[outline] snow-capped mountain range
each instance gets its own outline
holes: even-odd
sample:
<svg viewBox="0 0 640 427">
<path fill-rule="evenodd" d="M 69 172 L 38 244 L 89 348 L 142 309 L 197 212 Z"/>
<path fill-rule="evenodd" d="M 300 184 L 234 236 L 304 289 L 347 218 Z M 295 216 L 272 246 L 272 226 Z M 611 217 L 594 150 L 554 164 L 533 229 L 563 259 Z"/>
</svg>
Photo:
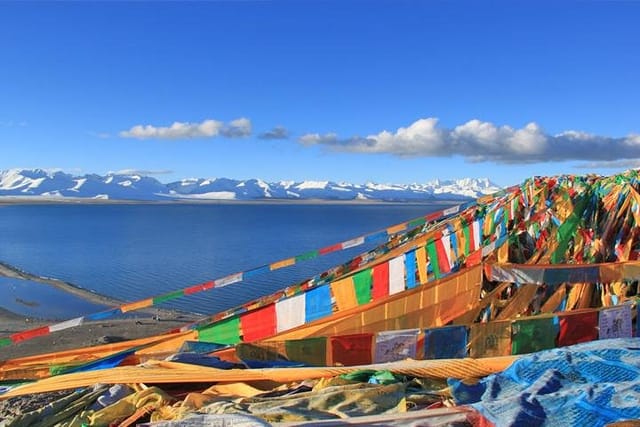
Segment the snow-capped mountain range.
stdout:
<svg viewBox="0 0 640 427">
<path fill-rule="evenodd" d="M 59 171 L 53 171 L 38 169 L 8 169 L 0 172 L 0 196 L 25 196 L 49 198 L 78 198 L 116 200 L 160 201 L 165 200 L 266 200 L 271 199 L 294 200 L 362 200 L 407 201 L 459 200 L 475 198 L 498 191 L 500 188 L 487 179 L 478 179 L 468 178 L 448 181 L 437 180 L 423 184 L 359 184 L 339 183 L 328 181 L 284 181 L 268 183 L 258 179 L 242 180 L 223 178 L 204 179 L 200 178 L 186 179 L 165 184 L 152 177 L 133 174 L 108 173 L 104 176 L 93 174 L 76 176 Z"/>
</svg>

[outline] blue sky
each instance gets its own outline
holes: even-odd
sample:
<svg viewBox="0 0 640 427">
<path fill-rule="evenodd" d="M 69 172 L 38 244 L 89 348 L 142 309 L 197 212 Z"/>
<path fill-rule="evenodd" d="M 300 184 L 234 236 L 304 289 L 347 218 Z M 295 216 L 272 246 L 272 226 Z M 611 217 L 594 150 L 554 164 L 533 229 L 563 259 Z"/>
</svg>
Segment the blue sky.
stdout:
<svg viewBox="0 0 640 427">
<path fill-rule="evenodd" d="M 425 182 L 437 178 L 487 177 L 501 185 L 515 184 L 533 175 L 601 173 L 611 174 L 640 164 L 640 2 L 485 2 L 343 1 L 263 1 L 63 3 L 0 2 L 0 168 L 57 168 L 77 174 L 130 170 L 144 171 L 164 182 L 190 177 L 262 178 L 267 181 L 303 179 L 387 183 Z"/>
</svg>

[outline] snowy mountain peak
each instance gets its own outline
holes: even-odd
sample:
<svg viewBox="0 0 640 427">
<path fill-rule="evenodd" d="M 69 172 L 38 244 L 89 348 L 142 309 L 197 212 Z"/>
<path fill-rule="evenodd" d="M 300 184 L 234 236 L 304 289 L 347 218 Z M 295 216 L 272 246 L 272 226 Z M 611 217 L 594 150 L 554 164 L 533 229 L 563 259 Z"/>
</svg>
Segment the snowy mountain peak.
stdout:
<svg viewBox="0 0 640 427">
<path fill-rule="evenodd" d="M 486 178 L 467 178 L 455 180 L 436 180 L 422 184 L 381 184 L 370 182 L 363 184 L 336 183 L 329 181 L 284 181 L 269 183 L 260 179 L 238 180 L 226 178 L 190 178 L 166 184 L 161 183 L 154 178 L 137 174 L 127 174 L 109 173 L 104 176 L 93 174 L 75 176 L 59 171 L 39 169 L 11 169 L 0 172 L 0 196 L 23 196 L 68 197 L 119 200 L 252 200 L 277 199 L 300 200 L 310 199 L 333 200 L 371 200 L 424 202 L 438 199 L 455 200 L 462 200 L 475 198 L 498 191 L 499 187 Z"/>
</svg>

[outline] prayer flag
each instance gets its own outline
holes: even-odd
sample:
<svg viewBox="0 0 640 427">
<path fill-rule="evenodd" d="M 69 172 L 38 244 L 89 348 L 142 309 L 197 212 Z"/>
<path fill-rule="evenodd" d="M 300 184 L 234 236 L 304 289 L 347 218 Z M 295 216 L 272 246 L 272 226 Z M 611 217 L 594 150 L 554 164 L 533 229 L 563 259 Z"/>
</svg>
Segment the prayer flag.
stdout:
<svg viewBox="0 0 640 427">
<path fill-rule="evenodd" d="M 395 258 L 394 258 L 389 261 L 389 294 L 392 295 L 401 292 L 405 291 L 405 274 L 404 269 L 405 265 L 404 259 L 405 255 L 401 255 Z"/>
<path fill-rule="evenodd" d="M 373 267 L 373 284 L 372 297 L 374 301 L 389 295 L 389 265 L 388 261 Z"/>
<path fill-rule="evenodd" d="M 305 295 L 301 293 L 292 297 L 278 301 L 276 303 L 277 332 L 280 332 L 292 329 L 305 323 Z"/>
<path fill-rule="evenodd" d="M 597 311 L 592 310 L 587 312 L 577 313 L 570 313 L 560 316 L 559 323 L 560 328 L 558 338 L 558 346 L 567 346 L 584 342 L 592 341 L 598 339 L 598 315 Z"/>
<path fill-rule="evenodd" d="M 123 314 L 130 311 L 133 311 L 144 308 L 153 306 L 153 298 L 148 298 L 150 299 L 147 299 L 122 305 L 120 308 Z"/>
<path fill-rule="evenodd" d="M 418 270 L 419 284 L 423 284 L 427 283 L 428 279 L 427 270 L 427 264 L 426 251 L 424 246 L 420 246 L 422 247 L 417 248 L 415 252 Z"/>
<path fill-rule="evenodd" d="M 358 305 L 356 297 L 356 293 L 354 288 L 353 277 L 348 277 L 343 279 L 335 281 L 330 284 L 332 293 L 335 299 L 338 311 L 346 310 L 354 307 Z"/>
<path fill-rule="evenodd" d="M 219 343 L 220 344 L 235 344 L 241 341 L 239 331 L 240 325 L 240 321 L 239 317 L 235 316 L 198 329 L 198 337 L 199 341 Z"/>
<path fill-rule="evenodd" d="M 342 249 L 346 249 L 354 247 L 361 245 L 365 242 L 365 238 L 363 237 L 359 237 L 354 239 L 353 239 L 343 242 L 342 243 Z"/>
<path fill-rule="evenodd" d="M 100 320 L 102 320 L 122 313 L 120 307 L 118 307 L 111 310 L 95 313 L 85 316 L 85 319 L 89 321 Z"/>
<path fill-rule="evenodd" d="M 284 260 L 283 260 L 270 264 L 270 269 L 271 271 L 287 267 L 295 264 L 296 260 L 295 258 L 289 258 Z"/>
<path fill-rule="evenodd" d="M 210 281 L 205 283 L 195 285 L 184 289 L 184 295 L 189 295 L 193 294 L 210 289 L 214 288 L 214 282 Z"/>
<path fill-rule="evenodd" d="M 438 279 L 441 277 L 441 272 L 439 267 L 438 258 L 435 242 L 432 240 L 427 243 L 427 249 L 429 257 L 429 261 L 433 271 L 435 278 Z"/>
<path fill-rule="evenodd" d="M 457 325 L 455 326 L 447 326 L 439 328 L 427 329 L 424 332 L 424 359 L 438 359 L 463 358 L 467 356 L 467 350 L 468 334 L 466 326 Z"/>
<path fill-rule="evenodd" d="M 438 259 L 442 258 L 441 273 L 445 274 L 449 272 L 453 268 L 454 264 L 453 259 L 451 252 L 451 235 L 445 233 L 440 240 L 441 246 L 438 245 L 438 242 L 436 242 L 436 248 L 438 252 Z"/>
<path fill-rule="evenodd" d="M 413 289 L 416 285 L 416 263 L 415 250 L 411 250 L 405 254 L 405 260 L 406 282 L 406 289 Z"/>
<path fill-rule="evenodd" d="M 266 338 L 275 335 L 276 331 L 276 313 L 275 304 L 271 304 L 265 307 L 247 312 L 240 315 L 240 322 L 242 330 L 243 342 L 250 342 Z"/>
<path fill-rule="evenodd" d="M 474 246 L 474 244 L 472 238 L 472 234 L 470 233 L 468 224 L 465 221 L 462 230 L 464 238 L 464 249 L 463 249 L 465 258 L 467 256 L 468 256 L 471 250 Z"/>
<path fill-rule="evenodd" d="M 504 356 L 511 354 L 511 321 L 495 321 L 487 323 L 475 323 L 470 326 L 469 333 L 469 356 L 473 358 Z"/>
<path fill-rule="evenodd" d="M 184 296 L 184 290 L 180 290 L 164 294 L 153 298 L 153 302 L 152 305 L 155 306 L 160 304 L 164 302 L 179 298 Z"/>
<path fill-rule="evenodd" d="M 516 320 L 512 325 L 512 354 L 516 355 L 536 352 L 542 350 L 554 348 L 557 334 L 556 325 L 552 316 L 547 318 L 537 318 L 522 320 Z"/>
<path fill-rule="evenodd" d="M 72 328 L 80 325 L 83 323 L 84 319 L 83 317 L 79 317 L 74 319 L 73 319 L 62 322 L 49 326 L 49 331 L 51 332 L 55 332 L 70 328 Z"/>
<path fill-rule="evenodd" d="M 474 242 L 473 249 L 474 251 L 478 249 L 483 246 L 482 237 L 482 224 L 481 220 L 478 219 L 473 221 L 472 225 L 473 231 L 472 235 L 473 237 L 473 244 Z"/>
<path fill-rule="evenodd" d="M 372 363 L 372 343 L 373 335 L 368 333 L 363 334 L 357 334 L 338 336 L 334 336 L 330 338 L 332 361 L 334 365 L 339 364 L 345 366 L 366 365 Z"/>
<path fill-rule="evenodd" d="M 310 322 L 314 320 L 328 316 L 333 313 L 329 285 L 323 285 L 311 289 L 305 292 L 305 322 Z"/>
<path fill-rule="evenodd" d="M 623 338 L 632 337 L 631 312 L 631 305 L 620 305 L 601 310 L 599 314 L 599 339 L 618 338 Z"/>
<path fill-rule="evenodd" d="M 326 366 L 327 341 L 327 337 L 315 337 L 296 340 L 289 340 L 285 341 L 285 346 L 287 358 L 292 361 L 302 362 L 312 366 Z"/>
<path fill-rule="evenodd" d="M 402 330 L 381 332 L 376 335 L 374 363 L 383 363 L 401 360 L 409 358 L 416 359 L 416 353 L 417 341 L 419 329 L 413 329 L 411 330 Z"/>
<path fill-rule="evenodd" d="M 399 232 L 406 230 L 407 226 L 407 224 L 405 223 L 401 223 L 403 224 L 400 224 L 387 228 L 387 233 L 388 235 L 392 235 Z"/>
<path fill-rule="evenodd" d="M 353 276 L 353 280 L 354 284 L 356 297 L 358 305 L 366 304 L 371 301 L 372 270 L 373 269 L 367 269 L 357 273 Z"/>
<path fill-rule="evenodd" d="M 42 327 L 25 331 L 18 332 L 10 335 L 11 340 L 16 343 L 34 338 L 40 336 L 48 335 L 50 333 L 48 325 Z"/>
</svg>

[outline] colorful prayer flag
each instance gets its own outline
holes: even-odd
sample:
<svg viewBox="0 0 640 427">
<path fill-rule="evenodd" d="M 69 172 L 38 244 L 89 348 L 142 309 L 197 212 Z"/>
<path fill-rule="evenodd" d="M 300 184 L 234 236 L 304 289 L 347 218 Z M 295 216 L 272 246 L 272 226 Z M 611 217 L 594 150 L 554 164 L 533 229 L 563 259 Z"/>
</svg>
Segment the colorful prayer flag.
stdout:
<svg viewBox="0 0 640 427">
<path fill-rule="evenodd" d="M 292 297 L 277 301 L 275 305 L 276 309 L 277 328 L 276 329 L 278 333 L 287 330 L 292 329 L 305 323 L 305 295 L 302 293 Z"/>
<path fill-rule="evenodd" d="M 373 334 L 366 333 L 364 334 L 357 334 L 338 336 L 334 336 L 330 338 L 332 362 L 335 366 L 337 364 L 345 366 L 366 365 L 372 363 L 372 346 Z"/>
<path fill-rule="evenodd" d="M 242 332 L 243 342 L 251 342 L 267 338 L 276 334 L 276 313 L 275 304 L 269 304 L 267 306 L 244 313 L 240 317 L 240 321 Z"/>
<path fill-rule="evenodd" d="M 389 265 L 388 261 L 373 267 L 373 281 L 372 298 L 374 301 L 385 297 L 389 295 Z"/>
<path fill-rule="evenodd" d="M 556 325 L 552 316 L 545 318 L 536 318 L 520 320 L 516 320 L 512 325 L 512 354 L 516 355 L 536 352 L 542 350 L 554 348 L 556 340 L 557 332 Z"/>
<path fill-rule="evenodd" d="M 353 277 L 354 286 L 355 290 L 356 298 L 358 305 L 366 304 L 371 301 L 372 269 L 367 269 L 357 273 Z"/>
<path fill-rule="evenodd" d="M 438 359 L 463 358 L 467 356 L 468 331 L 466 326 L 457 325 L 424 330 L 424 359 Z"/>
<path fill-rule="evenodd" d="M 405 290 L 405 270 L 404 272 L 405 265 L 404 258 L 404 254 L 389 260 L 389 294 L 392 295 Z"/>
<path fill-rule="evenodd" d="M 419 329 L 412 329 L 410 330 L 403 330 L 379 332 L 376 336 L 374 363 L 383 363 L 401 360 L 409 358 L 416 359 L 416 353 L 417 341 Z"/>
<path fill-rule="evenodd" d="M 305 292 L 305 322 L 310 322 L 314 320 L 328 316 L 333 313 L 329 285 L 320 285 Z"/>
<path fill-rule="evenodd" d="M 569 313 L 559 316 L 559 325 L 558 346 L 567 346 L 598 339 L 598 315 L 597 311 L 592 310 L 587 312 L 577 313 Z"/>
<path fill-rule="evenodd" d="M 198 337 L 199 341 L 212 342 L 222 344 L 235 344 L 241 341 L 239 332 L 240 326 L 240 321 L 239 317 L 235 316 L 198 329 Z"/>
<path fill-rule="evenodd" d="M 289 340 L 285 341 L 286 355 L 289 360 L 298 362 L 302 362 L 312 366 L 326 366 L 327 341 L 327 337 L 314 337 L 312 338 L 308 338 L 296 340 Z"/>
<path fill-rule="evenodd" d="M 348 277 L 330 283 L 332 293 L 335 299 L 338 311 L 348 310 L 358 305 L 354 286 L 353 277 Z"/>
<path fill-rule="evenodd" d="M 621 305 L 604 309 L 599 312 L 599 339 L 618 338 L 625 338 L 632 337 L 631 305 Z"/>
</svg>

